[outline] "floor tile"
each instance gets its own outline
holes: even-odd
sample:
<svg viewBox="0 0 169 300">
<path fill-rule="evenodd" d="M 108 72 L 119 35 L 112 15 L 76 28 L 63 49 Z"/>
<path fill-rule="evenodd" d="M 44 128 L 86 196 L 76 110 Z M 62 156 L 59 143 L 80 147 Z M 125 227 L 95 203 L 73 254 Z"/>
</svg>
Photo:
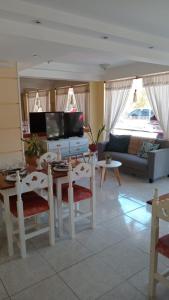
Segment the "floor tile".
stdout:
<svg viewBox="0 0 169 300">
<path fill-rule="evenodd" d="M 116 272 L 126 279 L 141 270 L 148 265 L 148 262 L 149 256 L 144 253 L 143 253 L 138 249 L 137 248 L 132 246 L 128 241 L 129 240 L 126 240 L 119 243 L 114 246 L 110 247 L 103 251 L 98 254 L 97 253 L 97 257 L 105 263 L 113 268 L 114 272 Z"/>
<path fill-rule="evenodd" d="M 129 283 L 126 282 L 119 285 L 119 286 L 115 288 L 111 291 L 107 293 L 102 297 L 99 298 L 99 300 L 146 300 L 147 298 L 136 289 L 129 284 Z"/>
<path fill-rule="evenodd" d="M 93 256 L 78 264 L 60 273 L 60 275 L 64 280 L 73 290 L 77 294 L 81 300 L 87 300 L 96 299 L 122 282 L 123 279 L 113 271 L 110 267 L 105 264 L 100 260 L 94 256 Z"/>
<path fill-rule="evenodd" d="M 10 299 L 13 300 L 48 300 L 46 299 L 53 300 L 76 300 L 78 299 L 69 288 L 65 285 L 63 281 L 59 279 L 57 275 L 54 276 L 49 278 L 40 282 L 40 283 L 33 286 L 23 291 Z"/>
<path fill-rule="evenodd" d="M 0 300 L 7 299 L 8 297 L 8 295 L 2 283 L 2 281 L 0 281 Z"/>
<path fill-rule="evenodd" d="M 44 261 L 39 254 L 38 254 L 30 256 L 24 259 L 21 258 L 16 260 L 11 261 L 4 264 L 0 265 L 0 277 L 4 284 L 9 294 L 10 295 L 14 294 L 31 285 L 54 274 L 54 272 L 50 267 L 47 262 Z"/>
<path fill-rule="evenodd" d="M 86 258 L 92 254 L 92 252 L 75 240 L 64 240 L 59 242 L 53 247 L 49 247 L 44 249 L 40 251 L 41 254 L 57 272 L 69 267 L 74 264 Z"/>
<path fill-rule="evenodd" d="M 105 228 L 105 227 L 100 225 L 100 227 L 93 230 L 87 230 L 80 233 L 76 235 L 76 239 L 86 247 L 90 250 L 96 253 L 101 251 L 109 246 L 113 245 L 119 242 L 124 239 L 124 234 L 121 233 L 117 231 L 110 227 L 109 228 Z"/>
<path fill-rule="evenodd" d="M 132 277 L 128 280 L 130 284 L 136 288 L 143 294 L 146 296 L 148 296 L 148 280 L 149 272 L 147 268 L 139 272 Z M 156 300 L 165 300 L 169 299 L 169 288 L 164 285 L 163 285 L 160 283 L 158 283 L 156 290 Z M 165 270 L 164 268 L 163 271 Z"/>
<path fill-rule="evenodd" d="M 112 228 L 117 231 L 124 235 L 124 238 L 128 238 L 129 237 L 133 238 L 137 232 L 141 231 L 146 229 L 146 227 L 142 224 L 131 218 L 125 215 L 121 215 L 123 216 L 116 217 L 112 219 L 107 221 L 108 222 L 104 222 L 103 226 L 107 228 Z"/>
<path fill-rule="evenodd" d="M 102 201 L 98 201 L 96 205 L 96 221 L 97 223 L 101 223 L 113 218 L 114 217 L 119 216 L 123 214 L 134 210 L 143 206 L 143 205 L 136 202 L 128 199 L 123 196 L 119 196 L 115 199 L 109 194 L 108 194 L 106 199 L 105 199 Z"/>
<path fill-rule="evenodd" d="M 145 268 L 144 269 L 133 276 L 128 280 L 130 284 L 131 284 L 135 287 L 145 295 L 149 294 L 148 293 L 148 270 L 149 269 Z"/>
<path fill-rule="evenodd" d="M 145 206 L 147 207 L 142 207 L 128 213 L 127 212 L 127 216 L 128 216 L 143 224 L 147 226 L 151 226 L 151 207 L 149 206 Z"/>
</svg>

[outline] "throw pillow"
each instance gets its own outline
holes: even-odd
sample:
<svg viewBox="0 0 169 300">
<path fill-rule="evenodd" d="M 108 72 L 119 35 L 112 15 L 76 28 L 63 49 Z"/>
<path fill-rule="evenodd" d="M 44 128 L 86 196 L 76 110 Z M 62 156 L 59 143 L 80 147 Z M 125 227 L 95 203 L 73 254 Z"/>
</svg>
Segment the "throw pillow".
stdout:
<svg viewBox="0 0 169 300">
<path fill-rule="evenodd" d="M 128 152 L 128 148 L 130 137 L 129 135 L 116 135 L 110 134 L 109 138 L 109 142 L 106 145 L 105 151 L 113 152 L 117 152 L 126 153 Z"/>
<path fill-rule="evenodd" d="M 137 155 L 140 150 L 140 149 L 142 145 L 144 140 L 145 141 L 151 143 L 155 144 L 154 143 L 154 139 L 146 138 L 146 139 L 142 137 L 135 136 L 131 136 L 129 144 L 128 151 L 129 154 L 133 154 Z"/>
<path fill-rule="evenodd" d="M 154 144 L 147 142 L 143 142 L 143 143 L 138 154 L 140 157 L 145 158 L 147 159 L 148 157 L 148 152 L 155 150 L 156 150 L 158 149 L 160 145 L 158 144 Z"/>
</svg>

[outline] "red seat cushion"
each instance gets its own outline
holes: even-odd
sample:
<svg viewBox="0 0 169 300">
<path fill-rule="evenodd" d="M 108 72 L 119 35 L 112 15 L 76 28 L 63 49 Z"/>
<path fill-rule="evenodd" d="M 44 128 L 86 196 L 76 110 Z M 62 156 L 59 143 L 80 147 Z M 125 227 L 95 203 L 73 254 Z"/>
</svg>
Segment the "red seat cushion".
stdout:
<svg viewBox="0 0 169 300">
<path fill-rule="evenodd" d="M 22 194 L 23 207 L 24 213 L 24 217 L 28 217 L 44 212 L 49 210 L 49 206 L 47 201 L 42 197 L 36 193 L 32 191 L 33 192 L 29 192 Z M 16 195 L 14 196 L 10 196 L 10 209 L 12 214 L 17 217 L 17 197 Z"/>
<path fill-rule="evenodd" d="M 90 189 L 86 188 L 85 187 L 74 184 L 73 187 L 74 198 L 74 202 L 79 202 L 79 201 L 87 199 L 92 197 L 92 193 Z M 63 184 L 62 187 L 62 201 L 67 202 L 68 202 L 68 186 L 70 185 L 66 184 Z"/>
<path fill-rule="evenodd" d="M 156 246 L 156 250 L 163 255 L 169 258 L 169 234 L 168 234 L 164 236 L 160 238 L 159 238 L 158 242 Z"/>
</svg>

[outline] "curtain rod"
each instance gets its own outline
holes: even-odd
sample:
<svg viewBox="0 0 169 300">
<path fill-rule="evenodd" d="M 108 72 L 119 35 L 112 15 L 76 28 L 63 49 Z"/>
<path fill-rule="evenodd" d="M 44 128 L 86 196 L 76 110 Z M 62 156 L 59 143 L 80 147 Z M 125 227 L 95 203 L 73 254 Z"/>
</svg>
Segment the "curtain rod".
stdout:
<svg viewBox="0 0 169 300">
<path fill-rule="evenodd" d="M 61 87 L 57 87 L 54 89 L 59 89 L 70 88 L 77 87 L 86 86 L 90 84 L 88 83 L 84 83 L 84 84 L 70 85 Z"/>
</svg>

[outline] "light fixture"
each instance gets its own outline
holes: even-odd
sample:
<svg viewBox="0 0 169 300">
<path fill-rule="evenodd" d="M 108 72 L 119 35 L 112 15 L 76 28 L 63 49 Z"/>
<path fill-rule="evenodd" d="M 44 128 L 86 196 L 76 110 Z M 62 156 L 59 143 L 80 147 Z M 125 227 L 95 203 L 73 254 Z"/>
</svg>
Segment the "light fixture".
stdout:
<svg viewBox="0 0 169 300">
<path fill-rule="evenodd" d="M 42 24 L 40 20 L 36 19 L 31 21 L 35 24 L 40 25 Z"/>
<path fill-rule="evenodd" d="M 105 35 L 105 36 L 100 37 L 105 40 L 109 39 L 109 37 Z"/>
</svg>

